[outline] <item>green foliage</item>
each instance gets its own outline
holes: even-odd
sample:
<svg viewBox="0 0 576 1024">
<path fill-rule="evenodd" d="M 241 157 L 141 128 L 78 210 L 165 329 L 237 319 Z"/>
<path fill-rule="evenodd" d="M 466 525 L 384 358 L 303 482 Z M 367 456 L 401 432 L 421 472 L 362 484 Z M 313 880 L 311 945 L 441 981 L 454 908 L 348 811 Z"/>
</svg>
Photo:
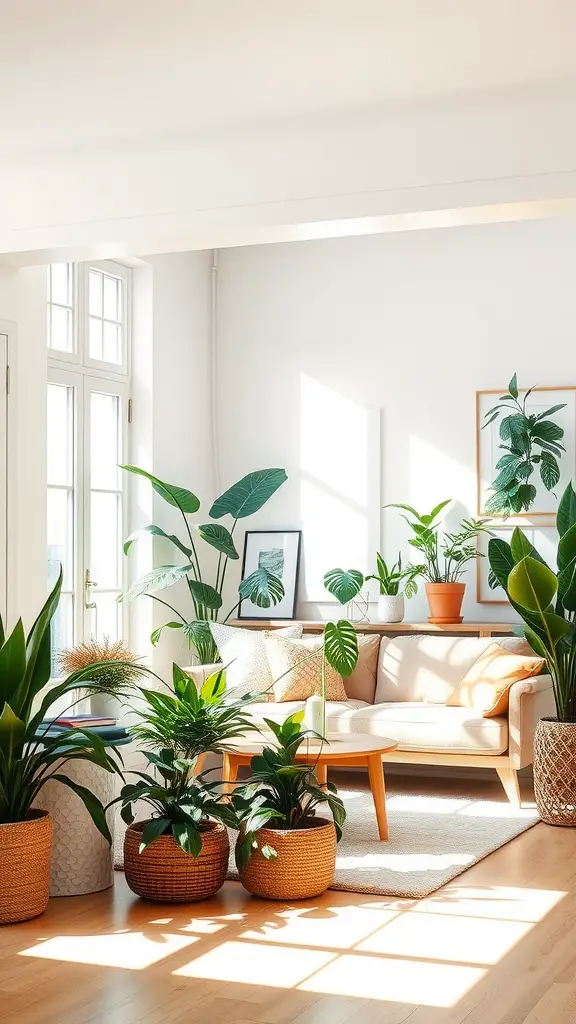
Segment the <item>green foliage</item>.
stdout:
<svg viewBox="0 0 576 1024">
<path fill-rule="evenodd" d="M 410 566 L 415 578 L 420 575 L 429 583 L 452 583 L 460 580 L 468 563 L 480 556 L 477 550 L 477 539 L 480 533 L 490 533 L 486 521 L 478 519 L 463 519 L 460 525 L 460 530 L 454 533 L 445 532 L 440 536 L 440 524 L 437 520 L 439 515 L 450 503 L 451 499 L 447 499 L 435 506 L 430 513 L 420 514 L 411 506 L 404 504 L 392 504 L 383 507 L 400 508 L 404 514 L 402 516 L 409 525 L 413 535 L 409 540 L 409 544 L 417 550 L 424 561 L 416 566 Z"/>
<path fill-rule="evenodd" d="M 7 637 L 0 617 L 0 824 L 26 820 L 32 804 L 50 778 L 67 786 L 83 801 L 96 827 L 110 843 L 110 835 L 102 805 L 87 789 L 73 782 L 60 772 L 62 765 L 73 760 L 87 760 L 109 772 L 121 774 L 121 760 L 115 752 L 106 748 L 101 738 L 87 729 L 77 728 L 59 732 L 57 736 L 48 737 L 51 707 L 64 696 L 71 696 L 69 708 L 74 706 L 75 693 L 80 685 L 91 693 L 106 692 L 106 686 L 99 681 L 99 672 L 108 673 L 111 667 L 135 669 L 132 662 L 112 661 L 92 664 L 69 675 L 65 681 L 46 689 L 50 676 L 50 626 L 61 594 L 62 576 L 61 570 L 58 580 L 26 638 L 21 619 Z M 140 666 L 139 672 L 148 671 Z"/>
<path fill-rule="evenodd" d="M 331 811 L 339 841 L 346 815 L 344 806 L 334 785 L 330 783 L 324 788 L 320 787 L 314 775 L 315 765 L 313 754 L 308 764 L 295 764 L 295 756 L 305 739 L 317 735 L 302 729 L 303 711 L 287 717 L 281 724 L 266 719 L 266 724 L 276 738 L 276 747 L 265 747 L 262 753 L 251 759 L 251 776 L 232 796 L 232 804 L 241 830 L 236 847 L 236 861 L 239 869 L 243 868 L 256 851 L 269 860 L 278 855 L 272 846 L 260 846 L 258 835 L 261 828 L 292 829 L 303 828 L 315 816 L 317 808 L 327 804 Z"/>
<path fill-rule="evenodd" d="M 125 596 L 129 600 L 145 595 L 167 607 L 175 617 L 153 631 L 150 642 L 157 644 L 164 628 L 181 629 L 203 665 L 216 662 L 219 656 L 208 623 L 219 618 L 228 563 L 239 559 L 233 535 L 238 521 L 256 513 L 287 479 L 284 469 L 266 469 L 249 474 L 235 484 L 215 501 L 210 511 L 211 519 L 219 519 L 228 514 L 233 520 L 230 530 L 222 524 L 214 522 L 197 524 L 189 521 L 188 516 L 199 511 L 201 502 L 192 492 L 182 487 L 164 482 L 139 467 L 127 465 L 121 468 L 150 481 L 154 490 L 170 505 L 178 509 L 182 517 L 185 534 L 184 542 L 174 534 L 170 534 L 152 523 L 131 534 L 125 542 L 124 550 L 127 555 L 135 541 L 146 535 L 161 537 L 176 547 L 186 558 L 184 565 L 160 565 L 134 583 Z M 225 622 L 238 607 L 242 598 L 248 598 L 259 607 L 268 608 L 278 603 L 284 597 L 284 588 L 280 578 L 263 567 L 242 582 L 238 592 L 239 599 L 224 618 Z M 185 579 L 192 604 L 192 616 L 187 618 L 158 594 Z M 197 539 L 219 552 L 213 585 L 204 580 L 197 548 Z"/>
<path fill-rule="evenodd" d="M 358 570 L 353 569 L 345 570 L 338 568 L 327 571 L 324 577 L 324 585 L 330 594 L 331 594 L 342 604 L 346 604 L 353 600 L 359 593 L 364 583 L 364 575 Z"/>
<path fill-rule="evenodd" d="M 408 564 L 405 568 L 402 564 L 401 552 L 398 552 L 398 561 L 389 567 L 380 553 L 376 555 L 377 567 L 377 573 L 366 577 L 366 580 L 374 580 L 378 583 L 380 595 L 398 596 L 402 589 L 407 598 L 414 597 L 418 590 L 417 578 L 421 573 L 421 567 Z"/>
<path fill-rule="evenodd" d="M 325 627 L 324 634 L 324 655 L 329 664 L 343 677 L 351 675 L 357 663 L 358 657 L 358 641 L 356 631 L 351 623 L 345 620 L 340 620 L 336 623 L 328 622 Z"/>
<path fill-rule="evenodd" d="M 536 653 L 545 659 L 553 684 L 558 717 L 562 721 L 576 721 L 576 493 L 570 483 L 562 496 L 557 518 L 559 538 L 556 573 L 551 569 L 518 527 L 514 532 L 510 544 L 492 537 L 487 548 L 493 582 L 504 588 L 511 604 L 524 620 L 526 638 Z"/>
<path fill-rule="evenodd" d="M 497 404 L 486 413 L 482 430 L 502 416 L 499 427 L 500 443 L 499 448 L 505 452 L 496 464 L 498 474 L 492 485 L 492 492 L 486 504 L 487 514 L 511 515 L 529 510 L 536 496 L 536 488 L 530 481 L 537 466 L 543 486 L 551 492 L 561 479 L 559 461 L 565 449 L 561 443 L 564 433 L 563 429 L 552 420 L 547 418 L 565 408 L 565 404 L 554 405 L 541 413 L 528 415 L 526 411 L 526 400 L 534 388 L 530 388 L 520 403 L 516 373 L 508 385 L 508 392 L 500 398 Z"/>
</svg>

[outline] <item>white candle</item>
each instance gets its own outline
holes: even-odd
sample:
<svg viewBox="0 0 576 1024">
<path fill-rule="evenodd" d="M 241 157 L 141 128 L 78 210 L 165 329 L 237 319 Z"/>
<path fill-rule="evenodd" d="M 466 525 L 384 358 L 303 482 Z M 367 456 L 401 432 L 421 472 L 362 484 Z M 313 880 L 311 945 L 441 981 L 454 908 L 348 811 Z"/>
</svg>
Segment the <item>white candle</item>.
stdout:
<svg viewBox="0 0 576 1024">
<path fill-rule="evenodd" d="M 306 705 L 304 719 L 304 724 L 306 728 L 312 730 L 322 736 L 324 736 L 325 710 L 325 703 L 322 697 L 317 695 L 313 695 L 306 700 Z"/>
</svg>

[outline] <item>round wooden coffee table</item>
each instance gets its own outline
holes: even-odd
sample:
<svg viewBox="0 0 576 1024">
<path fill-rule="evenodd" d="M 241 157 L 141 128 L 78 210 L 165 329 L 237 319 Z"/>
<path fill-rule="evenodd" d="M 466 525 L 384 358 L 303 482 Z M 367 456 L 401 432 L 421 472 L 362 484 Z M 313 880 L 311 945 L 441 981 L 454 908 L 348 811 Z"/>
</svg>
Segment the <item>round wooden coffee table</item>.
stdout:
<svg viewBox="0 0 576 1024">
<path fill-rule="evenodd" d="M 371 736 L 364 734 L 329 734 L 326 743 L 311 739 L 304 741 L 295 757 L 296 763 L 309 763 L 314 766 L 314 771 L 320 786 L 327 783 L 327 770 L 329 766 L 359 766 L 367 768 L 370 786 L 374 803 L 380 840 L 388 840 L 384 775 L 382 754 L 396 749 L 398 744 L 389 738 Z M 249 764 L 252 757 L 261 753 L 264 746 L 275 746 L 274 734 L 258 733 L 254 732 L 234 740 L 234 747 L 223 754 L 223 783 L 228 786 L 236 781 L 238 770 L 241 766 Z"/>
</svg>

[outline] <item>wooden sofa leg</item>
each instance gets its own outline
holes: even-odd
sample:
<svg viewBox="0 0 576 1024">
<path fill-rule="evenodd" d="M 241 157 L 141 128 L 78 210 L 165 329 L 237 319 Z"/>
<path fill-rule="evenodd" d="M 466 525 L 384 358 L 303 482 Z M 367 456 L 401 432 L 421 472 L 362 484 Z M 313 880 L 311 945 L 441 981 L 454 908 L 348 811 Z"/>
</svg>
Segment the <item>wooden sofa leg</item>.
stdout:
<svg viewBox="0 0 576 1024">
<path fill-rule="evenodd" d="M 520 807 L 521 803 L 518 775 L 517 771 L 508 766 L 497 768 L 498 775 L 510 802 L 513 806 Z"/>
</svg>

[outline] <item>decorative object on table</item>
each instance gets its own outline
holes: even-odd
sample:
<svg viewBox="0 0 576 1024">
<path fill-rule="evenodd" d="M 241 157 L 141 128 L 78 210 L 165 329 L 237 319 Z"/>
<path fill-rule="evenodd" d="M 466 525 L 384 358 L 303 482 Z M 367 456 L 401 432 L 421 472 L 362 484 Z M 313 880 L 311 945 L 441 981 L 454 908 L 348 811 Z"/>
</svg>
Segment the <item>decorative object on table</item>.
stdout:
<svg viewBox="0 0 576 1024">
<path fill-rule="evenodd" d="M 300 712 L 287 718 L 282 724 L 265 721 L 277 740 L 275 748 L 267 747 L 251 761 L 251 778 L 231 795 L 231 802 L 241 827 L 236 846 L 236 861 L 242 883 L 252 894 L 269 899 L 303 899 L 318 895 L 330 885 L 334 876 L 336 845 L 341 836 L 346 813 L 335 786 L 330 783 L 321 788 L 314 774 L 314 764 L 296 764 L 295 756 L 308 734 L 300 728 L 304 713 Z M 332 814 L 332 820 L 316 816 L 316 809 L 325 804 Z"/>
<path fill-rule="evenodd" d="M 151 768 L 160 778 L 137 772 L 138 781 L 123 787 L 120 796 L 108 806 L 120 802 L 122 819 L 129 825 L 125 835 L 124 861 L 127 883 L 137 895 L 168 902 L 191 901 L 209 897 L 219 889 L 225 879 L 229 847 L 228 835 L 224 823 L 235 828 L 236 818 L 229 804 L 223 799 L 220 784 L 197 774 L 199 759 L 207 753 L 221 753 L 226 745 L 252 727 L 246 709 L 255 694 L 236 695 L 226 689 L 224 668 L 209 676 L 198 693 L 194 682 L 181 668 L 173 665 L 173 692 L 154 691 L 140 688 L 139 722 L 129 728 L 130 734 L 152 749 L 145 753 Z M 148 820 L 134 823 L 133 803 L 146 802 L 155 815 Z"/>
<path fill-rule="evenodd" d="M 222 623 L 211 622 L 210 629 L 223 663 L 226 667 L 226 685 L 228 689 L 234 689 L 238 695 L 260 691 L 272 698 L 273 679 L 267 657 L 265 641 L 268 636 L 276 635 L 299 640 L 303 632 L 302 623 L 273 630 L 258 630 L 229 626 Z"/>
<path fill-rule="evenodd" d="M 370 791 L 348 785 L 339 787 L 339 795 L 346 809 L 346 820 L 342 838 L 336 849 L 336 867 L 330 889 L 409 899 L 421 899 L 431 894 L 539 822 L 539 816 L 534 808 L 520 809 L 497 800 L 481 800 L 470 797 L 436 797 L 426 793 L 418 794 L 388 793 L 386 803 L 389 827 L 389 841 L 384 843 L 379 838 Z M 475 905 L 480 913 L 483 898 L 488 915 L 493 912 L 494 891 L 488 890 L 484 894 L 476 893 Z M 456 887 L 453 892 L 442 893 L 445 899 L 461 899 L 463 890 Z M 230 859 L 229 878 L 238 878 L 233 851 Z"/>
<path fill-rule="evenodd" d="M 370 621 L 369 615 L 370 595 L 367 589 L 360 592 L 357 597 L 353 599 L 346 605 L 345 614 L 348 621 L 360 624 Z"/>
<path fill-rule="evenodd" d="M 250 597 L 254 586 L 254 581 L 262 570 L 271 574 L 282 582 L 284 594 L 275 604 L 274 619 L 294 619 L 296 608 L 301 538 L 301 530 L 283 531 L 268 531 L 247 531 L 245 535 L 241 582 L 239 588 L 241 599 L 238 614 L 238 619 L 248 619 L 269 618 L 267 610 L 271 605 L 263 605 L 256 594 L 256 600 Z"/>
<path fill-rule="evenodd" d="M 454 533 L 445 532 L 440 536 L 440 523 L 436 521 L 441 512 L 449 505 L 452 499 L 448 499 L 435 506 L 429 514 L 420 514 L 412 507 L 405 504 L 393 503 L 383 507 L 397 508 L 408 514 L 402 516 L 409 525 L 413 534 L 408 543 L 416 548 L 424 559 L 423 563 L 413 567 L 425 580 L 425 587 L 431 613 L 428 619 L 429 623 L 444 624 L 459 623 L 463 621 L 461 610 L 466 585 L 460 581 L 468 563 L 478 558 L 477 539 L 480 534 L 489 531 L 487 523 L 477 519 L 463 519 L 459 531 Z"/>
<path fill-rule="evenodd" d="M 375 580 L 379 587 L 378 614 L 378 621 L 385 623 L 402 622 L 405 612 L 404 595 L 408 598 L 414 597 L 418 590 L 417 578 L 421 573 L 420 567 L 411 565 L 403 566 L 401 554 L 399 551 L 397 562 L 389 567 L 379 552 L 376 557 L 377 565 L 377 573 L 366 577 L 367 580 Z"/>
<path fill-rule="evenodd" d="M 42 913 L 48 902 L 52 824 L 48 815 L 33 806 L 51 780 L 69 787 L 84 804 L 95 826 L 109 844 L 111 840 L 103 806 L 91 792 L 66 776 L 61 769 L 64 764 L 85 760 L 110 773 L 120 773 L 116 758 L 107 752 L 101 739 L 87 730 L 79 729 L 60 731 L 51 738 L 38 739 L 36 734 L 53 705 L 63 697 L 69 696 L 90 677 L 89 687 L 97 687 L 99 665 L 73 673 L 64 681 L 45 690 L 50 678 L 50 626 L 60 598 L 62 575 L 61 570 L 57 582 L 27 636 L 20 619 L 7 637 L 0 618 L 0 863 L 2 867 L 2 882 L 0 886 L 0 923 L 24 920 Z"/>
<path fill-rule="evenodd" d="M 305 729 L 320 735 L 324 735 L 325 723 L 325 701 L 321 696 L 314 694 L 306 699 L 306 706 L 304 710 L 304 717 L 303 722 Z"/>
<path fill-rule="evenodd" d="M 537 807 L 543 820 L 549 824 L 576 826 L 576 497 L 576 493 L 571 483 L 565 489 L 559 504 L 556 522 L 558 534 L 557 571 L 551 569 L 519 527 L 514 530 L 509 544 L 497 537 L 489 542 L 488 555 L 492 572 L 505 591 L 512 606 L 524 620 L 524 634 L 533 651 L 544 659 L 552 680 L 557 718 L 542 718 L 537 725 L 534 741 L 534 782 Z"/>
<path fill-rule="evenodd" d="M 62 650 L 58 655 L 58 664 L 62 673 L 67 675 L 99 663 L 99 690 L 90 697 L 91 712 L 96 715 L 114 717 L 118 698 L 124 696 L 127 689 L 143 675 L 139 659 L 128 647 L 124 640 L 111 641 L 107 636 L 100 640 L 93 638 L 86 642 L 82 642 L 69 649 Z"/>
<path fill-rule="evenodd" d="M 574 474 L 576 466 L 576 387 L 545 387 L 519 388 L 515 373 L 505 394 L 495 391 L 477 391 L 477 466 L 478 512 L 480 516 L 505 517 L 529 512 L 531 516 L 555 514 L 558 502 L 557 494 L 561 493 Z"/>
<path fill-rule="evenodd" d="M 521 522 L 499 522 L 490 524 L 490 532 L 482 532 L 478 538 L 478 549 L 480 557 L 477 566 L 477 588 L 476 599 L 479 604 L 510 606 L 505 591 L 500 585 L 491 569 L 487 556 L 490 537 L 500 538 L 509 543 L 516 527 L 520 526 L 524 534 L 552 568 L 556 569 L 557 534 L 553 516 L 550 525 L 542 518 L 536 523 L 530 522 L 530 517 L 524 517 Z"/>
<path fill-rule="evenodd" d="M 238 522 L 258 512 L 287 479 L 286 471 L 276 468 L 261 470 L 248 474 L 218 497 L 208 512 L 212 522 L 199 524 L 190 521 L 188 517 L 200 511 L 200 500 L 190 491 L 182 487 L 166 483 L 144 470 L 127 464 L 121 468 L 150 481 L 154 491 L 181 514 L 185 531 L 184 540 L 154 524 L 136 530 L 123 545 L 127 555 L 133 543 L 142 536 L 153 535 L 169 542 L 186 558 L 184 564 L 159 565 L 135 583 L 124 596 L 129 600 L 145 595 L 169 608 L 175 617 L 153 631 L 150 642 L 157 644 L 164 629 L 168 628 L 181 630 L 202 665 L 218 662 L 218 652 L 208 624 L 219 619 L 223 602 L 222 596 L 229 562 L 238 560 L 239 556 L 234 541 L 233 534 Z M 284 588 L 281 578 L 263 564 L 243 580 L 238 590 L 238 599 L 225 617 L 224 622 L 234 614 L 242 600 L 248 600 L 259 609 L 269 609 L 284 599 Z M 186 580 L 192 603 L 193 617 L 188 618 L 158 594 L 182 579 Z M 205 582 L 197 547 L 200 539 L 218 552 L 214 584 Z M 230 530 L 217 521 L 228 515 L 232 521 Z"/>
</svg>

